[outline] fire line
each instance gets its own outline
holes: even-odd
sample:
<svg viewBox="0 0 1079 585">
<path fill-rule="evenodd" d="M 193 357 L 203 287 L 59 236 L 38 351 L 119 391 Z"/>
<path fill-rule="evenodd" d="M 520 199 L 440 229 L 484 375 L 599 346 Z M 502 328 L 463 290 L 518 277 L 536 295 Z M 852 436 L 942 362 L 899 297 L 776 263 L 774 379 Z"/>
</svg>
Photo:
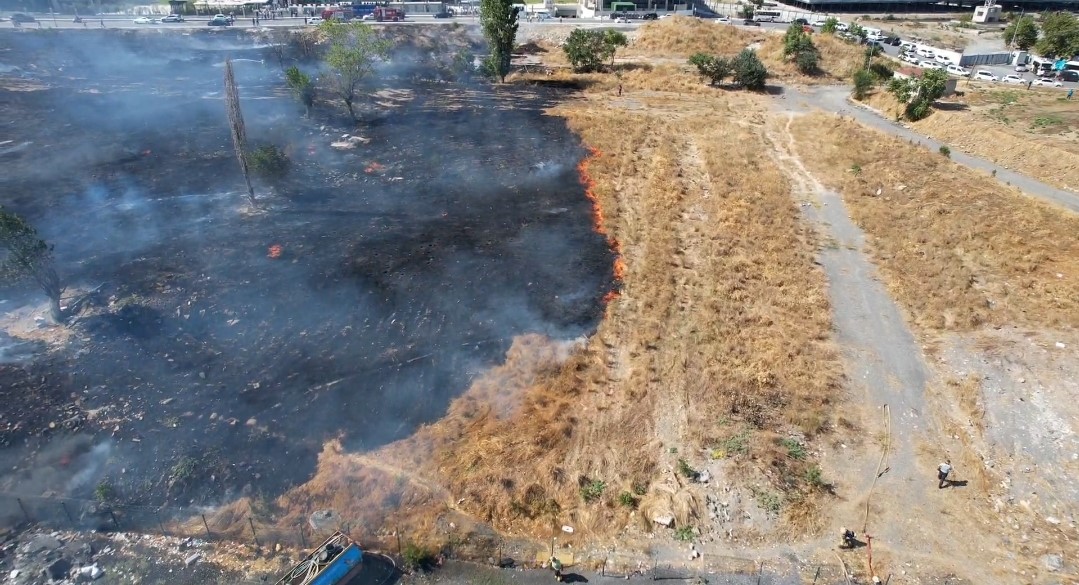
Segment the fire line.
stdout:
<svg viewBox="0 0 1079 585">
<path fill-rule="evenodd" d="M 595 183 L 589 174 L 589 168 L 592 162 L 603 153 L 592 146 L 585 146 L 590 153 L 577 166 L 581 182 L 585 187 L 585 194 L 592 204 L 593 229 L 606 238 L 609 248 L 615 255 L 613 274 L 616 281 L 621 282 L 625 276 L 626 266 L 622 254 L 621 243 L 608 231 L 600 200 L 595 191 Z M 605 305 L 619 296 L 619 291 L 615 289 L 608 292 L 602 299 Z"/>
</svg>

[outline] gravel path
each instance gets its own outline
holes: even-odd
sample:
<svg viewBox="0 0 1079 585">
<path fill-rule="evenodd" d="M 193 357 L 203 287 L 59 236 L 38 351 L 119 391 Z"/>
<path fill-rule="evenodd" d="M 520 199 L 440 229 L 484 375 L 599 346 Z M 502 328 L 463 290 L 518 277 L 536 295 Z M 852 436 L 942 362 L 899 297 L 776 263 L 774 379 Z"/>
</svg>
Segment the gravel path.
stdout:
<svg viewBox="0 0 1079 585">
<path fill-rule="evenodd" d="M 810 105 L 824 110 L 852 117 L 862 124 L 919 144 L 936 153 L 943 144 L 933 139 L 918 133 L 883 117 L 876 112 L 864 106 L 849 102 L 850 88 L 846 86 L 826 86 L 801 90 L 787 89 L 787 100 L 804 100 Z M 950 157 L 953 161 L 973 169 L 995 174 L 996 179 L 1002 183 L 1015 187 L 1027 194 L 1047 201 L 1079 213 L 1079 195 L 1059 189 L 1025 175 L 1012 171 L 985 159 L 952 149 Z"/>
</svg>

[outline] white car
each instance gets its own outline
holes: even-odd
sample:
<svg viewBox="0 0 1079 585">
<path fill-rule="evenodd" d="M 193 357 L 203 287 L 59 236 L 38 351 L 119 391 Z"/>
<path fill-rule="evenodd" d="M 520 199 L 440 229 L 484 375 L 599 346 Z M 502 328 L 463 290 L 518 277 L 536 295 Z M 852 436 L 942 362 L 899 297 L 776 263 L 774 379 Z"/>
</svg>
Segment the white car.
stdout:
<svg viewBox="0 0 1079 585">
<path fill-rule="evenodd" d="M 308 24 L 314 26 L 316 26 L 320 25 L 325 21 L 320 17 L 314 17 L 308 19 Z"/>
<path fill-rule="evenodd" d="M 1024 65 L 1020 64 L 1022 65 L 1017 65 L 1014 70 L 1018 73 L 1023 72 L 1029 72 L 1030 70 L 1028 66 Z"/>
<path fill-rule="evenodd" d="M 870 41 L 874 41 L 879 42 L 883 41 L 886 37 L 882 34 L 878 33 L 872 33 L 867 35 L 866 39 Z"/>
<path fill-rule="evenodd" d="M 943 71 L 944 67 L 938 63 L 931 61 L 921 61 L 918 66 L 925 69 L 942 69 Z"/>
<path fill-rule="evenodd" d="M 143 16 L 138 18 L 134 19 L 133 24 L 155 24 L 157 21 L 151 18 Z"/>
<path fill-rule="evenodd" d="M 821 27 L 825 25 L 827 21 L 827 19 L 823 18 L 817 18 L 810 23 L 811 26 L 817 27 Z"/>
<path fill-rule="evenodd" d="M 721 23 L 725 24 L 731 22 L 730 18 L 726 16 L 720 16 L 715 19 L 717 23 Z"/>
<path fill-rule="evenodd" d="M 1034 85 L 1045 86 L 1062 87 L 1063 83 L 1050 77 L 1043 77 L 1038 79 L 1033 82 Z"/>
<path fill-rule="evenodd" d="M 913 53 L 906 53 L 901 55 L 900 59 L 906 62 L 917 65 L 920 61 L 917 56 Z"/>
<path fill-rule="evenodd" d="M 980 70 L 973 74 L 973 79 L 981 81 L 991 81 L 995 82 L 1000 80 L 998 77 L 990 72 L 985 70 Z"/>
<path fill-rule="evenodd" d="M 911 52 L 915 50 L 916 48 L 914 44 L 910 42 L 905 41 L 900 43 L 900 51 L 906 51 Z"/>
<path fill-rule="evenodd" d="M 972 72 L 970 70 L 953 64 L 949 64 L 945 67 L 945 71 L 950 74 L 965 77 L 969 76 Z"/>
<path fill-rule="evenodd" d="M 1004 83 L 1024 84 L 1026 81 L 1022 76 L 1013 74 L 1008 74 L 1000 80 Z"/>
<path fill-rule="evenodd" d="M 845 23 L 840 22 L 836 24 L 836 30 L 840 32 L 847 32 L 849 29 L 849 25 Z"/>
</svg>

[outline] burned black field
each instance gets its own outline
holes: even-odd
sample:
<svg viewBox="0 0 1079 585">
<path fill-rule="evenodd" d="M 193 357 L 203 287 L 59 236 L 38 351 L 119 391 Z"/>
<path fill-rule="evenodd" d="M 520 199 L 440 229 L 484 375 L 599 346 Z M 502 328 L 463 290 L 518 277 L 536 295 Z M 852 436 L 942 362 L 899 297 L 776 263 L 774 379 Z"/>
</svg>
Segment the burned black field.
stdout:
<svg viewBox="0 0 1079 585">
<path fill-rule="evenodd" d="M 307 119 L 284 87 L 278 62 L 258 40 L 238 34 L 73 31 L 55 34 L 5 32 L 0 58 L 0 204 L 28 218 L 52 246 L 71 297 L 94 290 L 67 328 L 52 328 L 34 318 L 45 315 L 46 297 L 29 285 L 0 290 L 0 420 L 4 493 L 95 498 L 104 483 L 125 503 L 159 505 L 213 504 L 244 493 L 270 497 L 310 476 L 324 440 L 340 436 L 350 449 L 369 449 L 409 434 L 419 425 L 437 418 L 477 374 L 499 361 L 514 335 L 536 331 L 560 338 L 580 336 L 595 328 L 612 281 L 612 257 L 603 237 L 593 231 L 590 208 L 575 168 L 584 151 L 562 121 L 542 114 L 556 94 L 541 90 L 421 81 L 404 51 L 374 74 L 358 124 L 348 123 L 338 105 L 321 102 Z M 250 142 L 282 146 L 293 162 L 289 176 L 275 183 L 255 182 L 261 210 L 250 209 L 231 145 L 221 92 L 224 56 L 234 58 Z M 342 150 L 343 135 L 362 137 Z"/>
</svg>

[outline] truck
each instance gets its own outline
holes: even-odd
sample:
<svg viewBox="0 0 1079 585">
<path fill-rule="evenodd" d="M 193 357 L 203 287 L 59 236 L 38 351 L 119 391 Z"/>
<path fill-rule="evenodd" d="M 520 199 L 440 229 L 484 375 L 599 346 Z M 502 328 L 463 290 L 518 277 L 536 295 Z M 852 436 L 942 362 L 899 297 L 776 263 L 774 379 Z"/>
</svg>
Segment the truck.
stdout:
<svg viewBox="0 0 1079 585">
<path fill-rule="evenodd" d="M 276 585 L 345 585 L 362 571 L 363 561 L 363 550 L 348 536 L 338 530 L 280 579 L 276 583 Z"/>
<path fill-rule="evenodd" d="M 380 22 L 388 21 L 397 22 L 405 19 L 405 13 L 403 9 L 380 6 L 375 6 L 373 14 L 374 20 Z"/>
</svg>

